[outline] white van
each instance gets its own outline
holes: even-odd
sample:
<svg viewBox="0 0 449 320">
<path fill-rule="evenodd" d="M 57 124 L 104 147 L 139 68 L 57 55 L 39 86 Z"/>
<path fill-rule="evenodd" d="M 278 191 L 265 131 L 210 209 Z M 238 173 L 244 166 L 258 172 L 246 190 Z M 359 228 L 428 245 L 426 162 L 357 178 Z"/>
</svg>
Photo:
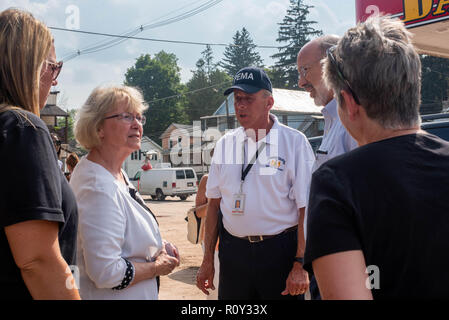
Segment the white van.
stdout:
<svg viewBox="0 0 449 320">
<path fill-rule="evenodd" d="M 185 200 L 190 195 L 197 193 L 198 187 L 198 183 L 197 176 L 193 168 L 157 168 L 146 171 L 141 171 L 137 172 L 134 178 L 130 179 L 133 184 L 137 187 L 140 194 L 147 195 L 151 195 L 153 199 L 164 200 L 166 196 L 179 196 L 181 200 Z"/>
</svg>

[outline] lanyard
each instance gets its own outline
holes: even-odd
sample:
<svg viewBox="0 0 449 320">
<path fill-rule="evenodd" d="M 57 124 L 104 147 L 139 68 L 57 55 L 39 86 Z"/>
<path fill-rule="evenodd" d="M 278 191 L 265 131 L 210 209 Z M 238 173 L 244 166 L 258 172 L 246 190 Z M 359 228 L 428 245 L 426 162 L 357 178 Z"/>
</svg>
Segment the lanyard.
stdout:
<svg viewBox="0 0 449 320">
<path fill-rule="evenodd" d="M 241 186 L 240 190 L 242 190 L 242 186 L 245 179 L 247 175 L 251 169 L 257 159 L 260 152 L 265 148 L 266 144 L 267 143 L 263 142 L 262 143 L 257 151 L 256 149 L 256 154 L 255 154 L 246 168 L 245 170 L 244 168 L 244 164 L 242 164 Z M 243 143 L 243 161 L 244 159 L 244 148 L 245 148 Z"/>
</svg>

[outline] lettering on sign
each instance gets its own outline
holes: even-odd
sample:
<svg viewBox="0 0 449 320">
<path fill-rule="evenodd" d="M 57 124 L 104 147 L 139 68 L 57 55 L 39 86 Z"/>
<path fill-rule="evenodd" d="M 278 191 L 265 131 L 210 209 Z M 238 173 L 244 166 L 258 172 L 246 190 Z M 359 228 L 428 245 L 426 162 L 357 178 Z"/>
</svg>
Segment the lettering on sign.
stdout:
<svg viewBox="0 0 449 320">
<path fill-rule="evenodd" d="M 449 0 L 439 0 L 435 7 L 434 6 L 434 0 L 408 0 L 403 2 L 404 6 L 404 21 L 405 23 L 414 21 L 426 18 L 432 13 L 432 17 L 443 15 L 447 13 L 449 9 Z M 432 8 L 436 8 L 433 13 L 432 12 Z"/>
</svg>

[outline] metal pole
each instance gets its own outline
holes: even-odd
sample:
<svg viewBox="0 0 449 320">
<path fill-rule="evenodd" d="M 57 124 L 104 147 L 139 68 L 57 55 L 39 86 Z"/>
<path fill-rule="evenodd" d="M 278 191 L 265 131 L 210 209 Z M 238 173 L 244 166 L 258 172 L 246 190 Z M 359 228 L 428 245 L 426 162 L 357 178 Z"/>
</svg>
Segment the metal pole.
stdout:
<svg viewBox="0 0 449 320">
<path fill-rule="evenodd" d="M 203 139 L 202 141 L 203 134 L 201 134 L 201 141 L 200 139 L 201 143 L 200 145 L 201 155 L 201 161 L 202 171 L 202 175 L 204 175 L 204 165 L 203 150 Z M 204 119 L 203 121 L 207 121 Z M 205 126 L 206 124 L 206 122 L 205 122 Z"/>
<path fill-rule="evenodd" d="M 229 120 L 229 111 L 228 100 L 229 94 L 226 98 L 225 102 L 226 108 L 226 129 L 230 129 Z"/>
</svg>

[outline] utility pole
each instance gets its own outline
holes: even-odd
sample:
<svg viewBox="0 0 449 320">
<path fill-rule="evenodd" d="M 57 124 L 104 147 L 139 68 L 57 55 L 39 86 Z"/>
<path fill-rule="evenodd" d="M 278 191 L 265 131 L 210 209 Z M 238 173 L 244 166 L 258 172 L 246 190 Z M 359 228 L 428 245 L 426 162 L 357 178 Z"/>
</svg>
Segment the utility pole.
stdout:
<svg viewBox="0 0 449 320">
<path fill-rule="evenodd" d="M 227 128 L 225 129 L 234 129 L 234 124 L 235 123 L 231 122 L 231 118 L 229 114 L 228 97 L 230 96 L 229 94 L 226 98 L 225 102 L 226 108 L 226 118 Z"/>
</svg>

